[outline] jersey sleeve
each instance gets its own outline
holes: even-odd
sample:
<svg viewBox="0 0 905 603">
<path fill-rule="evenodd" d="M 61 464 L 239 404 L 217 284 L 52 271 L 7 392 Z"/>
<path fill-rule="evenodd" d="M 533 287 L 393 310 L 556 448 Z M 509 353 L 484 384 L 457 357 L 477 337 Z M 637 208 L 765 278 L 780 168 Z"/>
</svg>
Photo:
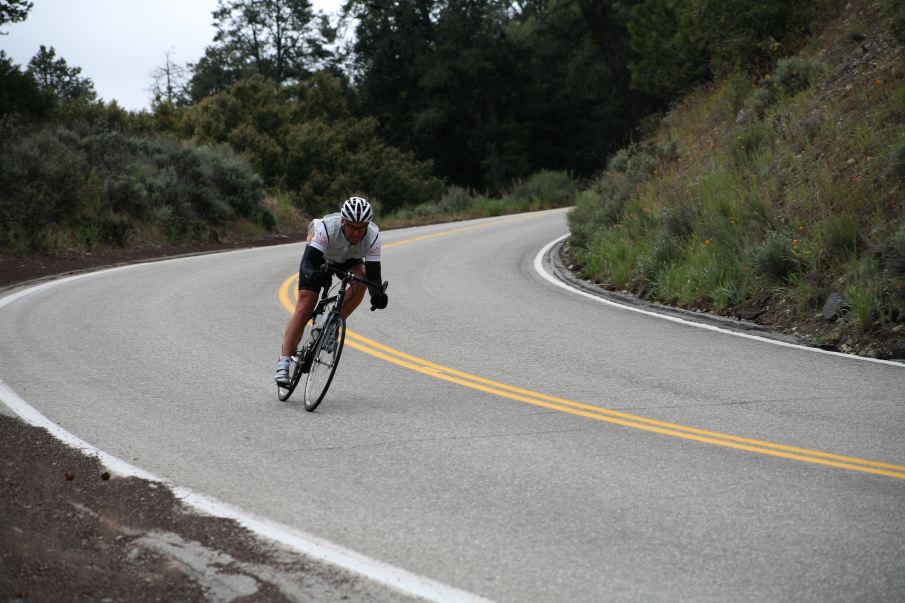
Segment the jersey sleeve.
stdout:
<svg viewBox="0 0 905 603">
<path fill-rule="evenodd" d="M 321 220 L 317 225 L 313 236 L 308 244 L 323 253 L 326 252 L 329 241 L 329 237 L 324 220 Z"/>
<path fill-rule="evenodd" d="M 364 258 L 365 262 L 381 262 L 381 241 L 378 234 L 377 238 L 369 250 Z"/>
</svg>

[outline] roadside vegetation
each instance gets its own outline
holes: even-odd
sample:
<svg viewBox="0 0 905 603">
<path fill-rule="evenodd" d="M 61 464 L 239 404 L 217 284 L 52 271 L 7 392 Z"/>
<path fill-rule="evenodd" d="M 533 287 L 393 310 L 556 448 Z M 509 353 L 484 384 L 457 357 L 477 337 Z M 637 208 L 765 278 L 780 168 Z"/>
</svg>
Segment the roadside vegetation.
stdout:
<svg viewBox="0 0 905 603">
<path fill-rule="evenodd" d="M 778 58 L 765 73 L 735 72 L 689 93 L 644 138 L 612 155 L 603 173 L 578 195 L 577 207 L 570 215 L 571 238 L 567 252 L 580 275 L 615 289 L 630 291 L 651 300 L 782 325 L 827 347 L 857 350 L 876 356 L 890 356 L 905 323 L 905 42 L 905 14 L 899 2 L 852 2 L 836 11 L 821 33 L 806 42 L 799 52 Z"/>
</svg>

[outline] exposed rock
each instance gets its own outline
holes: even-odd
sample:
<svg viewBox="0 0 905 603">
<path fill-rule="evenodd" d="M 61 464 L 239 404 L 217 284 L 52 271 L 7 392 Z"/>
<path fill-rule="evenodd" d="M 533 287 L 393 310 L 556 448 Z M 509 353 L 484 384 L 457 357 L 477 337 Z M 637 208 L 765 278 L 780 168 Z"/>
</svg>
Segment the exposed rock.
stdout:
<svg viewBox="0 0 905 603">
<path fill-rule="evenodd" d="M 892 358 L 901 359 L 905 359 L 905 339 L 895 339 L 891 347 L 890 352 Z"/>
<path fill-rule="evenodd" d="M 833 291 L 828 297 L 823 307 L 822 314 L 825 320 L 830 321 L 836 320 L 844 306 L 845 300 L 841 295 Z"/>
</svg>

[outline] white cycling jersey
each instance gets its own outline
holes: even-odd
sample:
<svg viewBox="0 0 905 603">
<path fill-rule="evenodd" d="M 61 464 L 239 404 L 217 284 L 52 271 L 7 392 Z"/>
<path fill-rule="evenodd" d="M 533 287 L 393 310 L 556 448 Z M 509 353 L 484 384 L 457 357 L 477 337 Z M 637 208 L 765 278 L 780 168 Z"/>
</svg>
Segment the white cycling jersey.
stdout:
<svg viewBox="0 0 905 603">
<path fill-rule="evenodd" d="M 374 222 L 369 222 L 367 231 L 361 241 L 353 245 L 345 237 L 341 231 L 341 213 L 334 213 L 326 216 L 322 219 L 315 219 L 309 229 L 308 244 L 322 252 L 326 260 L 332 263 L 340 263 L 350 260 L 363 260 L 370 262 L 381 260 L 381 244 L 379 238 L 379 228 Z"/>
</svg>

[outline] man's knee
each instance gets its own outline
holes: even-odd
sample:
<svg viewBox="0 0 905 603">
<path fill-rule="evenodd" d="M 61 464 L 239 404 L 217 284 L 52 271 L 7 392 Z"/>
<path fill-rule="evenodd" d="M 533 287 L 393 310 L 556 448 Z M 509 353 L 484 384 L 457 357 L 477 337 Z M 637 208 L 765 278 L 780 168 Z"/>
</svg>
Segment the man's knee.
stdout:
<svg viewBox="0 0 905 603">
<path fill-rule="evenodd" d="M 316 304 L 318 295 L 317 292 L 305 290 L 300 290 L 295 309 L 296 313 L 302 313 L 309 314 L 314 308 Z"/>
</svg>

